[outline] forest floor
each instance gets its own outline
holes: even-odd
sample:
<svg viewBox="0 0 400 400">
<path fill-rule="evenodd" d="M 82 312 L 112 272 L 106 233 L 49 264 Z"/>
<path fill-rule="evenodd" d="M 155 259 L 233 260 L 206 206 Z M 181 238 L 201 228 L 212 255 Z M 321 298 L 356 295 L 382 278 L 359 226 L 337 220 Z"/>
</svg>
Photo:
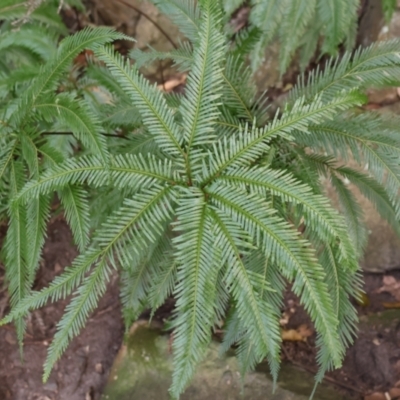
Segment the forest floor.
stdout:
<svg viewBox="0 0 400 400">
<path fill-rule="evenodd" d="M 51 342 L 68 299 L 47 305 L 29 315 L 22 361 L 14 328 L 11 324 L 0 327 L 0 400 L 98 400 L 107 381 L 111 366 L 123 340 L 124 329 L 119 298 L 118 277 L 115 273 L 109 284 L 108 289 L 98 308 L 90 317 L 87 325 L 78 337 L 74 339 L 63 356 L 57 363 L 47 383 L 42 383 L 42 372 L 48 346 Z M 328 374 L 325 380 L 350 398 L 360 400 L 391 400 L 400 399 L 400 319 L 395 317 L 388 322 L 374 317 L 387 312 L 388 308 L 400 309 L 400 271 L 392 271 L 381 274 L 364 274 L 366 296 L 363 304 L 355 304 L 361 320 L 358 338 L 347 354 L 342 368 Z M 283 334 L 282 359 L 314 375 L 317 370 L 316 362 L 315 333 L 308 317 L 294 295 L 288 290 L 281 321 Z M 44 249 L 43 258 L 34 287 L 35 291 L 43 288 L 71 262 L 77 254 L 70 231 L 62 217 L 53 218 L 48 230 L 48 236 Z M 5 284 L 4 269 L 0 264 L 0 318 L 8 312 L 8 295 Z M 171 299 L 156 317 L 161 320 L 169 315 L 174 303 Z M 384 99 L 371 100 L 370 108 L 378 108 L 389 99 L 386 95 Z M 271 90 L 268 95 L 277 101 L 284 94 L 282 90 Z M 288 77 L 289 84 L 295 79 Z M 178 86 L 183 86 L 178 78 Z M 397 93 L 394 100 L 398 101 Z"/>
<path fill-rule="evenodd" d="M 48 382 L 43 385 L 41 377 L 47 349 L 50 344 L 67 301 L 50 304 L 32 313 L 28 319 L 23 358 L 21 362 L 14 326 L 7 325 L 0 328 L 0 400 L 98 400 L 107 381 L 110 368 L 122 342 L 124 329 L 120 311 L 118 288 L 118 276 L 111 278 L 107 292 L 101 301 L 99 307 L 91 316 L 86 327 L 78 337 L 74 339 L 64 355 L 58 362 Z M 400 271 L 394 271 L 384 274 L 368 274 L 364 275 L 366 295 L 364 305 L 356 304 L 361 321 L 357 342 L 349 349 L 342 369 L 327 374 L 326 382 L 334 386 L 342 393 L 354 399 L 383 400 L 400 398 L 400 322 L 396 317 L 388 322 L 378 318 L 371 321 L 371 316 L 379 315 L 389 307 L 399 307 L 396 297 L 400 284 Z M 288 290 L 281 321 L 283 332 L 282 360 L 314 375 L 317 369 L 315 361 L 315 336 L 311 322 L 293 294 Z M 62 217 L 57 217 L 50 224 L 42 262 L 35 285 L 36 290 L 45 286 L 71 262 L 77 253 L 73 245 L 70 231 Z M 0 292 L 0 314 L 4 315 L 8 310 L 8 297 L 6 289 Z M 162 309 L 157 317 L 161 320 L 168 316 L 173 304 L 171 299 Z M 0 269 L 0 280 L 4 281 L 4 270 Z"/>
</svg>

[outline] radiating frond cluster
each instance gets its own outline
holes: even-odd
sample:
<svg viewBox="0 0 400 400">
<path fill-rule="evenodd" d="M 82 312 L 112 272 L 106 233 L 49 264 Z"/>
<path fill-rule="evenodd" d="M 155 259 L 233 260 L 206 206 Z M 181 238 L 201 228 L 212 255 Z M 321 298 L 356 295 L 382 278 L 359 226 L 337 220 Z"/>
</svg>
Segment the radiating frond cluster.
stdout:
<svg viewBox="0 0 400 400">
<path fill-rule="evenodd" d="M 346 182 L 352 182 L 400 234 L 400 130 L 398 120 L 356 110 L 366 100 L 362 92 L 368 86 L 399 84 L 400 41 L 378 44 L 331 62 L 323 70 L 312 73 L 307 83 L 300 79 L 285 107 L 269 120 L 241 55 L 232 49 L 224 32 L 223 8 L 215 0 L 200 0 L 196 6 L 190 0 L 172 0 L 155 2 L 178 22 L 189 40 L 182 49 L 167 54 L 134 52 L 138 66 L 116 53 L 109 43 L 124 37 L 106 28 L 86 29 L 63 40 L 25 91 L 4 112 L 1 134 L 0 173 L 10 222 L 4 250 L 13 310 L 1 323 L 15 321 L 23 339 L 23 319 L 30 310 L 73 294 L 73 298 L 59 324 L 45 366 L 45 380 L 72 338 L 78 334 L 105 291 L 112 269 L 120 269 L 123 312 L 128 325 L 147 308 L 155 312 L 170 295 L 177 300 L 172 318 L 174 367 L 171 395 L 176 398 L 185 390 L 212 337 L 213 327 L 223 321 L 224 332 L 223 351 L 234 345 L 243 374 L 266 357 L 275 380 L 279 371 L 281 339 L 279 325 L 284 290 L 289 283 L 314 323 L 317 332 L 319 381 L 327 369 L 339 367 L 356 331 L 357 315 L 350 299 L 361 291 L 358 264 L 366 242 L 362 211 Z M 81 253 L 72 265 L 43 290 L 30 292 L 42 247 L 52 199 L 56 192 Z M 142 76 L 138 68 L 157 58 L 169 57 L 189 73 L 184 95 L 164 94 Z M 90 47 L 95 54 L 78 91 L 62 92 L 57 88 L 75 55 Z M 317 178 L 322 175 L 330 179 L 339 199 L 342 214 L 332 207 Z M 349 153 L 361 166 L 368 165 L 362 172 L 345 166 Z M 337 9 L 337 20 L 328 21 L 340 36 L 344 24 Z M 104 100 L 96 100 L 87 89 L 94 81 Z M 311 5 L 322 7 L 317 1 L 301 3 L 303 14 L 308 15 Z M 68 137 L 47 135 L 56 129 L 71 131 Z M 258 18 L 267 17 L 271 11 L 260 7 Z M 327 10 L 320 9 L 321 17 L 327 18 Z M 326 48 L 337 44 L 327 39 Z M 279 7 L 278 2 L 269 2 L 271 7 Z"/>
</svg>

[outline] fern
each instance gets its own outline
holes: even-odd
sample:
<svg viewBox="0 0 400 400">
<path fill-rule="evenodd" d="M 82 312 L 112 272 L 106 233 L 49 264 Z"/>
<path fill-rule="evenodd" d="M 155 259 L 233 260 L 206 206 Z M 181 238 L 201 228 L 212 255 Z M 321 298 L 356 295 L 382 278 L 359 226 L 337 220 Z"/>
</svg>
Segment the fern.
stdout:
<svg viewBox="0 0 400 400">
<path fill-rule="evenodd" d="M 172 318 L 174 366 L 171 394 L 175 399 L 186 389 L 210 342 L 212 327 L 225 319 L 222 352 L 234 345 L 243 375 L 266 357 L 275 381 L 279 372 L 281 340 L 279 322 L 284 290 L 289 282 L 314 323 L 317 332 L 319 381 L 328 369 L 340 367 L 345 351 L 355 337 L 357 317 L 350 299 L 360 291 L 359 262 L 366 242 L 362 211 L 346 184 L 348 180 L 370 199 L 380 214 L 400 233 L 400 169 L 399 165 L 400 135 L 398 120 L 356 110 L 365 101 L 364 88 L 389 85 L 399 81 L 399 41 L 384 42 L 328 62 L 325 70 L 311 73 L 307 82 L 301 77 L 284 107 L 268 120 L 265 110 L 265 97 L 258 98 L 250 71 L 246 68 L 240 42 L 233 46 L 223 28 L 226 21 L 220 2 L 200 0 L 196 6 L 189 0 L 156 1 L 161 9 L 173 17 L 189 40 L 167 54 L 154 51 L 132 53 L 136 66 L 112 49 L 111 41 L 126 38 L 106 28 L 86 29 L 63 40 L 29 85 L 6 95 L 10 105 L 1 109 L 0 157 L 1 195 L 10 218 L 4 253 L 13 309 L 0 323 L 16 322 L 21 342 L 24 334 L 24 318 L 29 311 L 74 294 L 58 326 L 45 363 L 44 380 L 73 337 L 78 334 L 103 294 L 113 269 L 121 270 L 121 295 L 127 327 L 148 307 L 154 313 L 171 294 L 177 301 Z M 81 255 L 42 291 L 30 291 L 43 243 L 50 201 L 57 192 Z M 164 95 L 138 72 L 147 63 L 168 57 L 189 74 L 184 95 Z M 329 23 L 337 39 L 327 38 L 324 45 L 329 53 L 343 38 L 351 23 L 352 2 L 346 6 L 346 20 L 336 5 L 328 12 L 324 2 L 302 3 L 303 34 L 316 12 L 327 25 L 329 12 L 336 14 Z M 88 47 L 95 53 L 84 77 L 70 91 L 59 93 L 58 89 L 75 56 Z M 263 18 L 272 18 L 281 2 L 253 2 L 259 13 L 251 16 L 252 23 L 260 25 Z M 341 213 L 332 208 L 317 178 L 322 175 L 330 179 L 341 205 Z M 279 16 L 283 22 L 268 27 L 271 37 L 290 24 L 301 22 L 290 6 Z M 285 66 L 296 47 L 296 41 L 280 31 L 287 54 L 283 56 Z M 349 153 L 362 166 L 369 164 L 364 173 L 345 166 Z M 244 48 L 252 48 L 259 33 L 250 31 L 242 36 Z M 96 84 L 104 97 L 91 96 L 89 86 Z M 240 2 L 228 2 L 224 6 L 231 11 Z"/>
<path fill-rule="evenodd" d="M 318 48 L 321 55 L 325 54 L 336 55 L 340 44 L 345 44 L 346 48 L 350 49 L 354 46 L 358 14 L 359 0 L 332 0 L 328 1 L 322 0 L 303 1 L 295 0 L 280 1 L 276 0 L 251 0 L 252 7 L 249 19 L 252 28 L 258 28 L 261 33 L 258 42 L 251 50 L 250 54 L 253 70 L 257 69 L 263 61 L 265 54 L 265 48 L 276 39 L 280 44 L 280 69 L 282 73 L 286 71 L 294 55 L 296 50 L 300 49 L 301 55 L 301 66 L 306 67 Z M 382 5 L 386 20 L 389 21 L 397 3 L 392 0 L 384 0 Z M 226 13 L 231 14 L 242 5 L 242 1 L 223 0 Z"/>
</svg>

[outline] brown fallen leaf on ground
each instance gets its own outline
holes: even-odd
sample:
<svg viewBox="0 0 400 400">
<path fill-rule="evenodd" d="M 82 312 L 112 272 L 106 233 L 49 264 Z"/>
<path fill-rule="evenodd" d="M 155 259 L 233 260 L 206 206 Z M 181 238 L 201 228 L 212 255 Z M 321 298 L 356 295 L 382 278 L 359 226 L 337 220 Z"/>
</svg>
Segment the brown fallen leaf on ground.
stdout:
<svg viewBox="0 0 400 400">
<path fill-rule="evenodd" d="M 383 277 L 383 279 L 382 283 L 383 283 L 382 287 L 377 290 L 377 293 L 387 292 L 391 294 L 396 300 L 400 302 L 400 281 L 398 281 L 392 276 L 388 275 Z"/>
<path fill-rule="evenodd" d="M 391 400 L 399 400 L 400 398 L 400 388 L 396 387 L 394 388 L 392 388 L 389 392 L 390 397 L 391 395 Z"/>
<path fill-rule="evenodd" d="M 282 330 L 281 333 L 281 337 L 283 341 L 306 341 L 308 337 L 310 337 L 313 333 L 313 332 L 307 325 L 303 324 L 296 329 Z"/>
<path fill-rule="evenodd" d="M 390 396 L 387 392 L 386 394 L 384 393 L 374 392 L 376 393 L 373 393 L 364 397 L 364 400 L 391 400 Z"/>
<path fill-rule="evenodd" d="M 165 92 L 170 92 L 178 86 L 185 83 L 186 81 L 186 74 L 182 74 L 182 75 L 172 78 L 168 80 L 162 84 L 158 85 L 158 89 L 159 89 Z"/>
<path fill-rule="evenodd" d="M 386 302 L 382 303 L 383 307 L 387 309 L 400 309 L 400 302 Z"/>
</svg>

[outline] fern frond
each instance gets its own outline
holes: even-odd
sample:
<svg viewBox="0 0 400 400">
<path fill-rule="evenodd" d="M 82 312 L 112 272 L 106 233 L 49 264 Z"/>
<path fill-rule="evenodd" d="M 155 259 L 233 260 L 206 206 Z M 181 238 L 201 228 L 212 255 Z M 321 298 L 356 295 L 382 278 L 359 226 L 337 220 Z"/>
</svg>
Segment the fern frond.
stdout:
<svg viewBox="0 0 400 400">
<path fill-rule="evenodd" d="M 318 0 L 318 18 L 324 28 L 329 33 L 327 34 L 322 49 L 323 53 L 336 54 L 339 44 L 343 42 L 346 36 L 350 30 L 353 23 L 353 17 L 356 13 L 360 3 L 356 0 L 345 1 L 339 0 L 326 2 L 322 0 Z"/>
<path fill-rule="evenodd" d="M 75 297 L 67 307 L 63 317 L 57 325 L 57 331 L 51 344 L 48 351 L 48 355 L 44 366 L 43 381 L 47 380 L 54 365 L 66 348 L 73 337 L 76 336 L 83 327 L 91 311 L 95 309 L 101 296 L 106 292 L 106 284 L 111 271 L 106 261 L 103 259 L 91 273 L 88 277 L 86 277 L 78 289 Z"/>
<path fill-rule="evenodd" d="M 337 194 L 340 207 L 346 221 L 348 232 L 354 244 L 354 247 L 359 257 L 361 256 L 365 247 L 367 239 L 367 233 L 364 226 L 363 219 L 363 212 L 350 190 L 346 187 L 343 181 L 333 174 L 331 176 L 331 183 Z"/>
<path fill-rule="evenodd" d="M 193 50 L 190 42 L 185 41 L 181 43 L 179 48 L 166 52 L 158 51 L 154 49 L 149 46 L 150 51 L 143 51 L 139 49 L 133 49 L 130 53 L 130 57 L 135 60 L 136 66 L 138 69 L 148 65 L 158 60 L 163 60 L 170 59 L 174 62 L 173 66 L 177 67 L 178 71 L 185 72 L 191 69 L 193 62 Z"/>
<path fill-rule="evenodd" d="M 56 52 L 56 48 L 55 44 L 56 40 L 54 33 L 49 33 L 48 30 L 42 27 L 33 25 L 28 27 L 23 27 L 20 29 L 12 31 L 6 31 L 0 35 L 0 54 L 6 55 L 8 50 L 21 47 L 39 56 L 42 61 L 47 61 L 53 57 Z M 1 13 L 0 15 L 0 19 L 2 19 Z"/>
<path fill-rule="evenodd" d="M 252 79 L 252 74 L 249 68 L 246 68 L 239 57 L 228 57 L 223 75 L 224 85 L 223 97 L 225 106 L 231 107 L 234 111 L 238 118 L 242 118 L 252 124 L 255 117 L 262 117 L 257 113 L 255 112 L 254 105 L 257 90 Z"/>
<path fill-rule="evenodd" d="M 63 73 L 67 70 L 74 57 L 84 50 L 90 48 L 111 42 L 120 39 L 127 39 L 124 35 L 117 33 L 111 29 L 107 28 L 96 28 L 92 29 L 86 28 L 74 35 L 69 36 L 62 41 L 54 58 L 47 63 L 41 70 L 37 78 L 28 89 L 19 105 L 18 109 L 13 114 L 13 121 L 21 121 L 25 116 L 30 114 L 33 108 L 44 94 L 54 92 L 58 82 Z"/>
<path fill-rule="evenodd" d="M 298 45 L 299 40 L 305 32 L 308 25 L 314 16 L 316 9 L 317 0 L 299 0 L 295 1 L 288 1 L 283 12 L 283 17 L 281 22 L 279 35 L 282 48 L 280 52 L 280 70 L 285 71 L 289 65 L 291 59 Z"/>
<path fill-rule="evenodd" d="M 260 129 L 253 128 L 251 134 L 238 136 L 238 140 L 232 139 L 229 144 L 220 142 L 214 145 L 212 159 L 217 160 L 212 162 L 212 166 L 203 181 L 208 183 L 218 175 L 224 171 L 229 167 L 248 165 L 256 160 L 268 149 L 267 142 L 276 137 L 290 138 L 289 134 L 295 130 L 299 130 L 306 131 L 309 124 L 314 123 L 321 123 L 327 119 L 331 119 L 339 111 L 345 110 L 355 105 L 360 104 L 361 100 L 357 93 L 352 93 L 341 97 L 337 97 L 329 103 L 324 103 L 318 97 L 309 105 L 304 104 L 304 99 L 298 100 L 292 109 L 285 111 L 280 118 L 278 112 L 275 116 L 273 120 L 264 127 Z"/>
<path fill-rule="evenodd" d="M 65 217 L 71 229 L 75 241 L 80 251 L 84 251 L 88 243 L 89 239 L 90 224 L 89 219 L 89 212 L 88 193 L 83 188 L 70 185 L 66 185 L 63 189 L 59 191 L 59 196 L 65 211 Z"/>
<path fill-rule="evenodd" d="M 216 185 L 207 190 L 216 206 L 223 209 L 249 233 L 253 235 L 257 245 L 272 262 L 277 263 L 283 276 L 294 282 L 292 290 L 299 296 L 305 308 L 313 320 L 317 330 L 322 335 L 324 347 L 330 354 L 335 366 L 340 366 L 343 353 L 343 347 L 338 340 L 337 327 L 338 322 L 329 298 L 322 268 L 316 261 L 312 251 L 307 244 L 298 238 L 297 233 L 288 226 L 286 222 L 272 215 L 274 211 L 267 207 L 266 203 L 259 197 L 228 186 Z"/>
<path fill-rule="evenodd" d="M 192 147 L 206 145 L 215 138 L 214 123 L 218 119 L 219 115 L 218 105 L 222 94 L 218 89 L 221 85 L 222 77 L 222 63 L 224 59 L 224 49 L 225 43 L 224 38 L 218 27 L 221 22 L 217 11 L 218 5 L 209 1 L 206 2 L 207 12 L 205 12 L 200 25 L 200 38 L 193 55 L 193 67 L 188 77 L 188 83 L 186 87 L 186 94 L 181 103 L 180 110 L 183 119 L 182 124 L 186 146 L 188 169 L 193 169 L 196 162 L 196 153 Z"/>
<path fill-rule="evenodd" d="M 26 260 L 29 273 L 29 287 L 33 284 L 35 276 L 39 263 L 43 246 L 46 236 L 47 225 L 50 215 L 50 204 L 51 196 L 41 196 L 36 199 L 31 199 L 27 206 L 26 219 L 27 255 L 29 255 Z"/>
<path fill-rule="evenodd" d="M 173 191 L 169 188 L 155 188 L 136 196 L 135 200 L 126 200 L 123 207 L 113 214 L 97 233 L 93 241 L 94 247 L 100 250 L 100 259 L 92 272 L 83 282 L 77 291 L 77 295 L 67 307 L 66 312 L 58 325 L 58 330 L 50 347 L 45 365 L 44 380 L 47 379 L 54 364 L 66 348 L 71 339 L 80 332 L 90 312 L 95 308 L 100 297 L 105 292 L 106 284 L 110 271 L 108 264 L 115 266 L 115 257 L 124 253 L 123 248 L 127 241 L 134 240 L 136 245 L 133 251 L 138 252 L 146 250 L 149 244 L 157 238 L 162 232 L 161 226 L 169 219 L 174 199 Z M 140 224 L 148 227 L 151 223 L 152 229 L 146 231 L 145 238 L 138 234 Z M 88 255 L 92 254 L 91 248 Z"/>
<path fill-rule="evenodd" d="M 181 234 L 174 239 L 178 264 L 177 281 L 174 294 L 177 299 L 176 307 L 177 313 L 173 322 L 174 332 L 173 350 L 174 358 L 174 366 L 173 379 L 170 391 L 173 397 L 177 397 L 182 393 L 194 373 L 195 365 L 205 356 L 205 350 L 211 338 L 211 326 L 214 320 L 214 308 L 216 279 L 218 275 L 218 267 L 215 263 L 214 252 L 214 238 L 210 219 L 203 193 L 197 189 L 182 193 L 177 213 L 178 219 L 174 229 Z"/>
<path fill-rule="evenodd" d="M 57 118 L 61 123 L 69 128 L 77 137 L 86 146 L 95 154 L 99 154 L 103 158 L 103 162 L 106 163 L 108 159 L 108 153 L 105 138 L 100 133 L 101 128 L 99 122 L 95 116 L 84 102 L 74 99 L 70 96 L 66 95 L 59 95 L 51 100 L 47 98 L 45 101 L 35 105 L 35 110 L 47 120 L 51 120 Z"/>
<path fill-rule="evenodd" d="M 251 273 L 246 267 L 241 257 L 243 249 L 246 251 L 249 246 L 241 237 L 242 229 L 237 221 L 233 220 L 224 212 L 220 210 L 213 213 L 213 218 L 217 231 L 217 236 L 216 243 L 221 249 L 223 262 L 227 264 L 227 272 L 226 279 L 229 290 L 235 300 L 241 327 L 239 332 L 244 330 L 247 334 L 256 354 L 257 362 L 267 356 L 271 366 L 271 371 L 276 379 L 279 368 L 280 336 L 277 323 L 276 315 L 269 303 L 265 301 L 263 294 L 266 288 L 270 290 L 269 282 L 260 274 Z"/>
<path fill-rule="evenodd" d="M 173 115 L 168 108 L 164 99 L 160 91 L 155 87 L 150 85 L 146 79 L 139 75 L 138 71 L 123 60 L 121 56 L 115 54 L 111 49 L 105 48 L 97 48 L 95 52 L 99 59 L 106 63 L 114 77 L 128 94 L 142 115 L 144 123 L 159 145 L 165 151 L 175 155 L 182 155 L 183 151 L 179 142 L 180 130 L 176 124 Z"/>
<path fill-rule="evenodd" d="M 339 167 L 335 170 L 345 178 L 346 178 L 359 189 L 362 194 L 369 200 L 371 201 L 375 208 L 384 220 L 385 220 L 390 224 L 396 233 L 400 236 L 399 205 L 398 201 L 393 204 L 386 192 L 384 186 L 380 185 L 377 181 L 367 175 L 346 167 Z"/>
<path fill-rule="evenodd" d="M 342 119 L 336 119 L 332 122 L 316 126 L 309 126 L 309 137 L 306 137 L 299 133 L 296 137 L 303 143 L 312 143 L 312 147 L 317 148 L 321 145 L 327 150 L 346 159 L 349 150 L 352 152 L 353 156 L 360 164 L 364 163 L 368 165 L 368 169 L 378 182 L 385 187 L 392 201 L 397 202 L 397 197 L 400 190 L 400 166 L 397 161 L 400 156 L 400 138 L 397 132 L 386 129 L 385 120 L 379 117 L 372 115 L 364 114 L 357 117 Z M 384 171 L 388 174 L 386 178 Z"/>
<path fill-rule="evenodd" d="M 10 295 L 12 308 L 17 307 L 23 298 L 28 294 L 29 290 L 30 275 L 27 263 L 28 259 L 28 242 L 25 229 L 27 224 L 26 217 L 26 211 L 23 205 L 17 205 L 9 208 L 9 224 L 8 231 L 4 246 L 5 252 L 6 276 L 8 280 L 8 287 Z M 11 161 L 11 167 L 10 180 L 11 192 L 14 196 L 18 191 L 24 182 L 24 170 L 21 162 Z M 22 317 L 15 320 L 18 341 L 21 347 L 22 345 L 25 329 L 25 323 Z"/>
<path fill-rule="evenodd" d="M 12 160 L 17 143 L 16 140 L 11 140 L 2 150 L 0 157 L 0 180 L 2 179 L 6 172 Z"/>
<path fill-rule="evenodd" d="M 49 286 L 39 291 L 33 291 L 27 296 L 5 317 L 0 322 L 1 325 L 7 324 L 16 319 L 23 317 L 31 310 L 42 307 L 44 305 L 50 300 L 54 302 L 65 298 L 71 294 L 81 283 L 93 264 L 97 262 L 102 254 L 101 250 L 95 250 L 92 248 L 77 257 L 71 266 L 66 268 L 63 273 L 52 281 Z"/>
<path fill-rule="evenodd" d="M 64 163 L 46 171 L 42 175 L 39 180 L 28 182 L 22 190 L 14 197 L 15 201 L 21 201 L 25 202 L 42 194 L 46 194 L 70 184 L 81 183 L 86 183 L 95 187 L 105 185 L 110 183 L 120 188 L 124 188 L 127 184 L 144 188 L 153 186 L 157 181 L 158 183 L 169 182 L 175 184 L 171 161 L 165 160 L 157 160 L 157 158 L 151 156 L 147 159 L 140 155 L 120 155 L 111 160 L 110 165 L 105 166 L 101 158 L 93 156 L 89 156 L 69 159 Z"/>
<path fill-rule="evenodd" d="M 250 190 L 250 192 L 260 194 L 264 197 L 271 195 L 281 197 L 283 201 L 287 201 L 301 206 L 302 215 L 304 216 L 307 228 L 324 241 L 333 244 L 340 239 L 340 246 L 341 262 L 349 268 L 353 270 L 357 269 L 357 261 L 354 257 L 354 248 L 348 234 L 344 223 L 340 216 L 329 205 L 329 200 L 323 196 L 315 195 L 307 185 L 301 184 L 290 175 L 283 171 L 266 168 L 255 167 L 251 169 L 243 168 L 227 172 L 227 174 L 217 179 L 215 182 L 224 182 L 232 187 L 240 187 Z"/>
<path fill-rule="evenodd" d="M 152 0 L 155 5 L 159 8 L 161 12 L 169 16 L 174 23 L 178 26 L 180 30 L 188 39 L 192 41 L 196 41 L 198 36 L 200 12 L 198 5 L 194 2 L 190 0 Z"/>
<path fill-rule="evenodd" d="M 319 68 L 311 72 L 306 82 L 304 75 L 300 77 L 297 84 L 290 94 L 290 98 L 294 100 L 302 96 L 310 99 L 322 92 L 324 99 L 329 99 L 340 93 L 347 92 L 358 88 L 392 86 L 397 86 L 400 79 L 399 72 L 400 60 L 399 53 L 400 43 L 398 39 L 389 41 L 377 42 L 366 48 L 360 48 L 352 54 L 348 52 L 340 59 L 331 59 L 327 64 L 323 70 Z"/>
</svg>

